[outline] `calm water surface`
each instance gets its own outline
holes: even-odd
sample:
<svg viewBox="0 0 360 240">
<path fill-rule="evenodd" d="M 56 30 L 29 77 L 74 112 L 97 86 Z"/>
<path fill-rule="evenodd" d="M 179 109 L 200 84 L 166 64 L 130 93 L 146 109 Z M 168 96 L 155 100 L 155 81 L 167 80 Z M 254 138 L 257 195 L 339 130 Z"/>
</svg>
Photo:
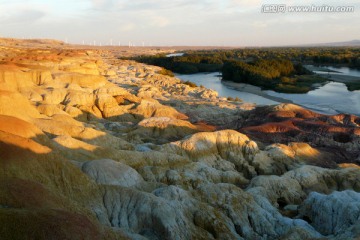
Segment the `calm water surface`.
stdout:
<svg viewBox="0 0 360 240">
<path fill-rule="evenodd" d="M 332 74 L 348 75 L 351 76 L 360 77 L 360 70 L 350 68 L 346 67 L 338 67 L 326 66 L 322 66 L 320 67 L 326 68 L 337 72 L 332 72 Z M 312 66 L 314 65 L 310 65 L 308 66 Z M 320 71 L 319 73 L 321 73 Z"/>
<path fill-rule="evenodd" d="M 279 97 L 293 101 L 295 103 L 317 112 L 328 114 L 348 113 L 355 114 L 360 116 L 360 91 L 348 91 L 344 83 L 330 82 L 324 86 L 309 92 L 306 94 L 295 94 L 277 93 L 273 91 L 263 91 L 272 96 Z M 181 79 L 186 81 L 187 80 L 194 82 L 199 86 L 202 85 L 206 87 L 217 91 L 221 97 L 239 97 L 245 102 L 250 102 L 262 105 L 272 105 L 278 103 L 257 95 L 228 88 L 222 84 L 220 78 L 218 77 L 219 73 L 199 73 L 201 74 L 183 75 L 177 74 L 176 76 Z M 360 74 L 360 71 L 354 72 L 355 70 L 343 68 L 342 69 L 334 68 L 335 71 L 344 71 L 344 74 L 348 75 L 348 71 L 352 70 L 352 74 Z"/>
<path fill-rule="evenodd" d="M 170 53 L 172 54 L 167 54 L 166 57 L 175 57 L 182 56 L 185 54 L 183 53 Z"/>
<path fill-rule="evenodd" d="M 188 75 L 182 74 L 176 74 L 176 78 L 177 77 L 185 81 L 189 80 L 190 81 L 195 83 L 199 86 L 202 85 L 207 88 L 212 89 L 218 92 L 220 97 L 234 97 L 232 98 L 239 97 L 245 102 L 255 103 L 261 105 L 271 105 L 279 103 L 254 94 L 249 93 L 245 92 L 240 92 L 236 90 L 229 88 L 222 84 L 220 78 L 218 77 L 219 73 L 200 73 L 198 74 L 192 74 Z"/>
</svg>

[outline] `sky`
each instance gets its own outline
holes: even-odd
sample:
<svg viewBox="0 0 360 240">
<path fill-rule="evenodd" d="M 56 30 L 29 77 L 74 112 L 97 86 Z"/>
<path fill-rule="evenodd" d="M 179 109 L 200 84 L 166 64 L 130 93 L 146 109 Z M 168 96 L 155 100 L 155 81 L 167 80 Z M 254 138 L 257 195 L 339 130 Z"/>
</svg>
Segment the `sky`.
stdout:
<svg viewBox="0 0 360 240">
<path fill-rule="evenodd" d="M 71 43 L 105 45 L 128 45 L 130 41 L 132 45 L 143 46 L 273 46 L 336 42 L 360 39 L 360 0 L 341 1 L 337 0 L 195 0 L 0 0 L 0 37 L 21 38 L 46 38 L 62 40 Z M 308 12 L 289 13 L 262 13 L 264 4 L 285 4 L 289 7 L 302 5 L 311 6 L 355 6 L 355 11 L 350 13 Z"/>
</svg>

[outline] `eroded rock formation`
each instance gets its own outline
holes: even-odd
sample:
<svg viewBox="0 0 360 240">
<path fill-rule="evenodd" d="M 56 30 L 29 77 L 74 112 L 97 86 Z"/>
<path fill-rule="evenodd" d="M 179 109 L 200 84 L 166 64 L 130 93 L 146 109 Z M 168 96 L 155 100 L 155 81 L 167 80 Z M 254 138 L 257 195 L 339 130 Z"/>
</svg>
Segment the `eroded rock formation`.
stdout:
<svg viewBox="0 0 360 240">
<path fill-rule="evenodd" d="M 360 236 L 360 214 L 359 210 L 360 170 L 356 164 L 359 160 L 359 117 L 346 115 L 324 116 L 290 104 L 258 108 L 252 104 L 231 102 L 217 97 L 217 93 L 208 89 L 183 85 L 179 79 L 158 74 L 160 68 L 118 59 L 117 50 L 89 50 L 71 49 L 60 42 L 24 42 L 14 40 L 1 42 L 0 63 L 0 238 L 9 239 L 352 239 Z"/>
</svg>

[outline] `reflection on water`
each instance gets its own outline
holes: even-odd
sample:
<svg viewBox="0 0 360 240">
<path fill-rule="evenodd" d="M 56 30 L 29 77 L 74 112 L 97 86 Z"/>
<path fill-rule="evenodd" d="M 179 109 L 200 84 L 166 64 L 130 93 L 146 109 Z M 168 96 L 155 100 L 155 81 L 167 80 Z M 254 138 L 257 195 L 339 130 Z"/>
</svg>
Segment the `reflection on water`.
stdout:
<svg viewBox="0 0 360 240">
<path fill-rule="evenodd" d="M 327 68 L 334 71 L 339 72 L 337 73 L 333 73 L 335 74 L 339 74 L 353 76 L 360 77 L 360 71 L 355 69 L 353 69 L 346 67 L 338 67 L 324 66 L 324 68 Z"/>
<path fill-rule="evenodd" d="M 266 91 L 269 95 L 281 97 L 291 100 L 295 103 L 299 104 L 313 110 L 323 113 L 327 114 L 348 113 L 360 115 L 360 91 L 349 92 L 344 83 L 331 82 L 318 89 L 311 91 L 306 94 L 291 94 L 277 93 L 273 91 Z"/>
<path fill-rule="evenodd" d="M 272 96 L 279 97 L 290 100 L 309 109 L 326 114 L 348 113 L 360 115 L 360 91 L 349 92 L 343 83 L 330 82 L 321 88 L 311 91 L 306 94 L 293 94 L 277 93 L 273 91 L 263 91 Z M 217 77 L 218 73 L 199 73 L 201 74 L 185 75 L 176 75 L 179 79 L 192 81 L 199 86 L 202 85 L 208 88 L 215 90 L 219 93 L 219 96 L 226 97 L 238 97 L 244 100 L 244 102 L 250 102 L 262 105 L 270 105 L 278 103 L 257 95 L 228 88 L 222 84 L 219 77 Z"/>
<path fill-rule="evenodd" d="M 261 105 L 269 105 L 278 104 L 278 102 L 273 101 L 254 94 L 244 92 L 240 92 L 236 90 L 228 88 L 222 84 L 219 77 L 218 78 L 219 73 L 200 73 L 198 74 L 189 74 L 191 75 L 176 74 L 176 78 L 177 77 L 185 81 L 189 80 L 190 81 L 195 83 L 199 86 L 202 85 L 207 88 L 212 89 L 218 92 L 220 97 L 234 97 L 232 98 L 239 97 L 245 102 L 255 103 Z"/>
<path fill-rule="evenodd" d="M 312 71 L 316 73 L 323 74 L 328 72 L 329 69 L 331 74 L 346 75 L 356 77 L 360 77 L 360 70 L 352 68 L 347 67 L 343 67 L 325 66 L 307 65 L 303 65 L 307 68 Z"/>
<path fill-rule="evenodd" d="M 168 57 L 175 57 L 182 56 L 185 54 L 183 53 L 172 53 L 165 56 Z"/>
</svg>

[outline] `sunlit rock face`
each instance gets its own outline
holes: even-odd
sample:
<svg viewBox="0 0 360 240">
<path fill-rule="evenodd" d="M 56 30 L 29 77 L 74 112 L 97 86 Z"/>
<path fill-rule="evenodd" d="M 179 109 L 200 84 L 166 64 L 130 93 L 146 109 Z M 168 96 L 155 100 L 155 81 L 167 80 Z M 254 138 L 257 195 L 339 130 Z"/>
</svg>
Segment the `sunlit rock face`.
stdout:
<svg viewBox="0 0 360 240">
<path fill-rule="evenodd" d="M 246 134 L 259 141 L 267 143 L 283 143 L 287 144 L 291 142 L 305 142 L 323 152 L 326 156 L 321 158 L 322 161 L 314 164 L 319 166 L 330 167 L 337 163 L 349 162 L 358 163 L 360 148 L 360 118 L 355 116 L 343 114 L 332 116 L 328 116 L 315 113 L 298 106 L 291 104 L 283 104 L 274 107 L 272 106 L 258 108 L 246 114 L 246 119 L 237 120 L 225 126 L 230 128 L 234 128 Z"/>
<path fill-rule="evenodd" d="M 252 104 L 231 102 L 217 97 L 217 92 L 201 87 L 191 87 L 182 83 L 179 79 L 159 74 L 160 68 L 118 58 L 122 52 L 118 50 L 80 50 L 55 41 L 38 41 L 1 40 L 0 56 L 0 239 L 265 239 L 355 239 L 360 237 L 359 200 L 360 187 L 359 150 L 359 118 L 348 115 L 324 116 L 291 104 L 258 108 Z"/>
</svg>

